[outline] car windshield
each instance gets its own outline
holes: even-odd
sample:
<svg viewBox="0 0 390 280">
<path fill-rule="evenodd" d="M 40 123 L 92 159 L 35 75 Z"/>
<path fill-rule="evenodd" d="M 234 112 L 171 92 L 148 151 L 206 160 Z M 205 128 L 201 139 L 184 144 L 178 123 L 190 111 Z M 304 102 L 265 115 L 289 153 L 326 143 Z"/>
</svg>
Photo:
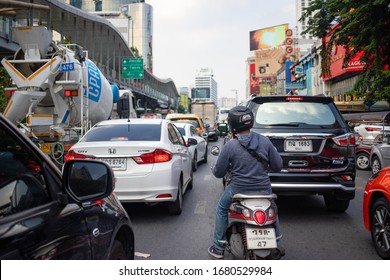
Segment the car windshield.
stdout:
<svg viewBox="0 0 390 280">
<path fill-rule="evenodd" d="M 114 125 L 108 125 L 98 126 L 88 131 L 88 133 L 79 141 L 82 142 L 112 141 L 160 141 L 161 133 L 161 124 L 116 124 Z"/>
<path fill-rule="evenodd" d="M 333 113 L 328 105 L 323 103 L 295 102 L 266 102 L 268 103 L 259 104 L 257 108 L 256 116 L 255 120 L 256 124 L 267 126 L 274 125 L 299 125 L 301 124 L 323 126 L 333 126 L 337 123 Z"/>
</svg>

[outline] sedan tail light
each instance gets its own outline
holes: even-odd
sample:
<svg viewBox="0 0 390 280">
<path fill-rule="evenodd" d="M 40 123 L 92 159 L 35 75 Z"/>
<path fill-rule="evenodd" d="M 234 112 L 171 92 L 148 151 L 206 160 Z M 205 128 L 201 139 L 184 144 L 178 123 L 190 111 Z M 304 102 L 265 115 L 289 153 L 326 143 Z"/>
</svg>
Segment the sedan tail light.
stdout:
<svg viewBox="0 0 390 280">
<path fill-rule="evenodd" d="M 346 134 L 332 138 L 332 139 L 337 145 L 342 146 L 355 146 L 356 144 L 356 138 L 354 133 L 348 133 Z"/>
<path fill-rule="evenodd" d="M 369 132 L 376 131 L 380 131 L 381 129 L 382 128 L 372 127 L 365 127 L 365 130 Z"/>
<path fill-rule="evenodd" d="M 132 157 L 134 161 L 138 164 L 149 164 L 167 162 L 171 160 L 172 158 L 172 153 L 162 149 L 156 149 L 155 151 L 148 153 L 143 154 L 139 156 L 134 156 Z"/>
<path fill-rule="evenodd" d="M 64 162 L 66 162 L 70 160 L 77 159 L 94 159 L 95 157 L 93 156 L 81 154 L 77 153 L 72 150 L 70 150 L 64 157 Z"/>
</svg>

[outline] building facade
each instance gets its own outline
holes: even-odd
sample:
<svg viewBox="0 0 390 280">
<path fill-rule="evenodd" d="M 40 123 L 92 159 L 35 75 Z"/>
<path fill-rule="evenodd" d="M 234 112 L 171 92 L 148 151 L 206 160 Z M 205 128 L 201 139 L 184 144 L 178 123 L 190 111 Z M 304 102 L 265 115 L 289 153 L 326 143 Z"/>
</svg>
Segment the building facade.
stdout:
<svg viewBox="0 0 390 280">
<path fill-rule="evenodd" d="M 218 98 L 218 108 L 231 108 L 236 106 L 237 104 L 237 98 L 236 98 L 220 97 L 222 98 Z"/>
<path fill-rule="evenodd" d="M 143 0 L 123 0 L 113 1 L 91 0 L 65 0 L 65 2 L 84 11 L 99 15 L 110 21 L 119 31 L 127 43 L 129 48 L 132 48 L 135 55 L 143 58 L 144 62 L 144 66 L 149 72 L 153 73 L 153 8 Z"/>
<path fill-rule="evenodd" d="M 213 101 L 216 106 L 218 106 L 218 94 L 217 83 L 213 77 L 213 70 L 210 68 L 201 68 L 196 71 L 195 78 L 195 85 L 193 89 L 192 87 L 191 93 L 191 97 L 193 102 L 198 100 L 207 101 Z"/>
<path fill-rule="evenodd" d="M 301 35 L 302 31 L 306 29 L 308 26 L 308 19 L 303 23 L 300 21 L 298 20 L 302 17 L 305 8 L 309 7 L 312 1 L 313 0 L 295 0 L 296 6 L 296 21 L 297 31 L 298 37 L 310 39 L 312 38 L 311 36 L 307 34 L 305 35 Z"/>
</svg>

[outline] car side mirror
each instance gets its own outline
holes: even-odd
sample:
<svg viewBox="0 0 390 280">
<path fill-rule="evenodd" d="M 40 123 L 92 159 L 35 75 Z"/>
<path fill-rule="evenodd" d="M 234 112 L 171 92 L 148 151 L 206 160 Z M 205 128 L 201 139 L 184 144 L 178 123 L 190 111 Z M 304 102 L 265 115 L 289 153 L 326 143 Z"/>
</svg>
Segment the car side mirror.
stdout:
<svg viewBox="0 0 390 280">
<path fill-rule="evenodd" d="M 70 160 L 65 163 L 63 169 L 63 186 L 70 197 L 71 197 L 78 202 L 86 202 L 94 200 L 102 199 L 108 196 L 113 192 L 115 184 L 113 171 L 107 163 L 95 160 Z"/>
<path fill-rule="evenodd" d="M 196 144 L 198 144 L 198 141 L 194 138 L 188 138 L 188 146 L 198 145 Z"/>
</svg>

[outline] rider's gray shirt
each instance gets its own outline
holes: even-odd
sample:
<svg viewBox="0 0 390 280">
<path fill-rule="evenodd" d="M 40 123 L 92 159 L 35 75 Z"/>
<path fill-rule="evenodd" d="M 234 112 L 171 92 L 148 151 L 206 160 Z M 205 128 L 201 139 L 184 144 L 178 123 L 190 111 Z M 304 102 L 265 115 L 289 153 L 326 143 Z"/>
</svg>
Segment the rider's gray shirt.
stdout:
<svg viewBox="0 0 390 280">
<path fill-rule="evenodd" d="M 253 157 L 243 146 L 254 150 L 263 158 L 269 162 L 271 170 L 270 172 L 279 172 L 282 168 L 282 159 L 276 149 L 268 138 L 255 132 L 252 131 L 248 134 L 238 134 L 238 139 L 230 139 L 222 148 L 220 154 L 213 170 L 214 175 L 218 178 L 222 178 L 228 170 L 230 162 L 232 169 L 232 179 L 230 185 L 235 191 L 251 191 L 270 190 L 271 186 L 268 172 L 263 165 L 263 164 Z"/>
</svg>

